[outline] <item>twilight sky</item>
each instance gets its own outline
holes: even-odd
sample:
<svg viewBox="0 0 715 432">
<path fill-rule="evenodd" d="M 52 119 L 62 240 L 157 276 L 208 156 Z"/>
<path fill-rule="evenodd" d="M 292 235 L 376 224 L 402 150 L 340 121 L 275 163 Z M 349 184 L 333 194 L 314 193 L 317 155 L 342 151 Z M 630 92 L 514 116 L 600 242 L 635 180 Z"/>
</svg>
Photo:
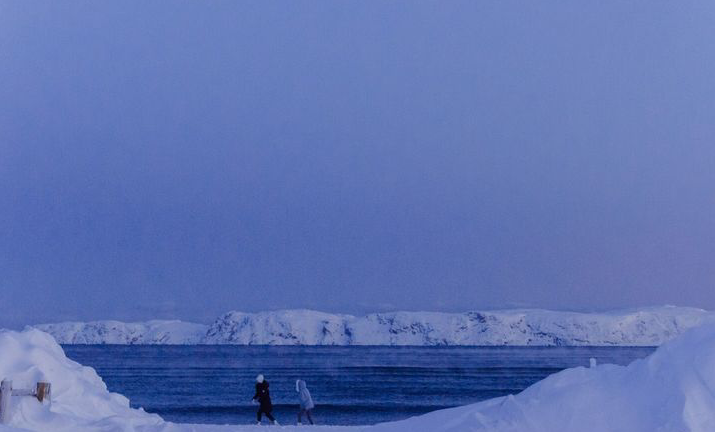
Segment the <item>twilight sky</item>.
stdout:
<svg viewBox="0 0 715 432">
<path fill-rule="evenodd" d="M 230 309 L 252 311 L 296 307 L 354 313 L 397 309 L 459 311 L 478 308 L 542 307 L 555 309 L 596 310 L 666 303 L 715 309 L 715 3 L 711 1 L 256 1 L 23 1 L 0 0 L 0 305 L 0 327 L 61 320 L 178 318 L 205 322 Z"/>
</svg>

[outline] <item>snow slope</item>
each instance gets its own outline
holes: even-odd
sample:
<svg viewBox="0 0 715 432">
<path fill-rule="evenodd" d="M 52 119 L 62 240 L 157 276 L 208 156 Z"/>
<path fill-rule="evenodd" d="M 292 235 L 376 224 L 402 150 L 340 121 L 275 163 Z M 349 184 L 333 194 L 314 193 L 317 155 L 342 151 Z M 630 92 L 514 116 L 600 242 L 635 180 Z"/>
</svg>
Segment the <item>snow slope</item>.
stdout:
<svg viewBox="0 0 715 432">
<path fill-rule="evenodd" d="M 650 356 L 626 366 L 600 365 L 590 368 L 579 367 L 565 370 L 550 376 L 520 393 L 454 409 L 442 410 L 402 421 L 362 427 L 281 427 L 286 431 L 317 430 L 328 432 L 653 432 L 710 432 L 715 430 L 715 319 L 705 319 L 704 324 L 661 346 Z M 31 386 L 38 380 L 49 380 L 53 386 L 53 405 L 39 403 L 33 398 L 13 398 L 13 415 L 9 426 L 0 426 L 0 432 L 16 432 L 21 429 L 34 431 L 71 432 L 256 432 L 266 429 L 254 426 L 240 426 L 182 425 L 165 422 L 157 416 L 129 408 L 127 398 L 108 392 L 105 385 L 93 369 L 82 366 L 66 358 L 61 348 L 50 336 L 34 329 L 21 332 L 0 331 L 0 377 L 12 379 L 17 387 Z"/>
<path fill-rule="evenodd" d="M 635 310 L 596 314 L 534 310 L 477 311 L 464 313 L 404 312 L 377 313 L 359 317 L 305 310 L 288 310 L 256 313 L 232 312 L 226 313 L 209 326 L 173 321 L 152 321 L 145 323 L 123 323 L 115 321 L 103 321 L 84 323 L 43 324 L 36 327 L 51 334 L 62 344 L 214 344 L 307 345 L 535 345 L 540 346 L 563 345 L 585 345 L 602 346 L 613 345 L 656 346 L 697 325 L 714 313 L 698 309 L 666 306 Z"/>
<path fill-rule="evenodd" d="M 420 432 L 488 432 L 715 432 L 715 322 L 709 319 L 707 324 L 690 331 L 657 349 L 655 353 L 645 359 L 635 361 L 628 366 L 602 365 L 592 368 L 577 367 L 554 374 L 528 388 L 519 394 L 490 400 L 473 405 L 435 412 L 403 421 L 380 425 L 369 430 L 373 432 L 401 431 Z"/>
<path fill-rule="evenodd" d="M 13 381 L 13 388 L 34 388 L 36 381 L 49 381 L 52 386 L 52 406 L 47 403 L 41 404 L 33 397 L 15 397 L 11 399 L 13 415 L 10 426 L 34 430 L 70 431 L 97 430 L 122 430 L 123 425 L 156 425 L 163 422 L 161 418 L 129 407 L 129 400 L 122 395 L 108 392 L 105 384 L 92 368 L 85 367 L 66 358 L 62 349 L 50 335 L 34 329 L 30 329 L 20 333 L 0 330 L 0 379 L 9 379 Z"/>
<path fill-rule="evenodd" d="M 59 343 L 68 344 L 190 344 L 197 343 L 205 334 L 207 329 L 206 325 L 184 322 L 176 320 L 168 321 L 155 320 L 146 322 L 132 323 L 126 323 L 118 321 L 70 322 L 51 324 L 42 324 L 35 327 L 52 335 Z"/>
</svg>

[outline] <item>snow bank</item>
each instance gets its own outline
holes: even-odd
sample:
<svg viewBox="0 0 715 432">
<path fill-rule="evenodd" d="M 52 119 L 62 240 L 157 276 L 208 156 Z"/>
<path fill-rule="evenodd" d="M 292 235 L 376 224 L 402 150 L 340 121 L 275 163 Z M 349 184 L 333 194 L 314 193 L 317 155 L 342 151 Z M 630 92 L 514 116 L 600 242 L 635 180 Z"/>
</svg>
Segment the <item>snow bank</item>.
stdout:
<svg viewBox="0 0 715 432">
<path fill-rule="evenodd" d="M 210 326 L 174 321 L 152 321 L 145 323 L 125 323 L 114 321 L 101 321 L 82 323 L 43 324 L 36 327 L 53 335 L 62 344 L 228 344 L 251 345 L 502 345 L 529 346 L 587 345 L 596 346 L 622 345 L 635 346 L 656 346 L 697 325 L 714 313 L 699 309 L 666 306 L 598 314 L 563 312 L 530 309 L 497 311 L 476 311 L 463 313 L 407 312 L 377 313 L 359 317 L 306 310 L 287 310 L 255 313 L 229 312 L 220 317 Z"/>
<path fill-rule="evenodd" d="M 12 379 L 14 388 L 34 388 L 37 381 L 46 381 L 52 383 L 52 404 L 41 404 L 33 397 L 12 397 L 12 418 L 9 426 L 39 431 L 67 432 L 94 431 L 126 431 L 129 425 L 142 426 L 150 426 L 162 423 L 161 417 L 130 408 L 128 399 L 121 395 L 108 392 L 105 384 L 92 368 L 86 367 L 68 359 L 61 348 L 50 335 L 35 329 L 29 329 L 22 332 L 0 331 L 0 379 Z"/>
<path fill-rule="evenodd" d="M 435 412 L 403 421 L 376 426 L 371 432 L 401 431 L 418 432 L 455 432 L 459 431 L 524 432 L 715 432 L 715 322 L 710 319 L 707 323 L 658 348 L 655 353 L 645 359 L 636 361 L 627 366 L 603 365 L 592 368 L 579 367 L 565 370 L 540 381 L 519 394 L 490 400 L 473 405 Z"/>
</svg>

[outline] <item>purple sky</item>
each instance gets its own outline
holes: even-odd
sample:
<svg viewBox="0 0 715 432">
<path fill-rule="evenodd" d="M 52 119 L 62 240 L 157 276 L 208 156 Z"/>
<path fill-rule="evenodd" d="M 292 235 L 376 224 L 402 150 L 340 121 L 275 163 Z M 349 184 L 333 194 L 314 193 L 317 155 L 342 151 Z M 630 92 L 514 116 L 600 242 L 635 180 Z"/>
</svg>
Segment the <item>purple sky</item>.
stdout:
<svg viewBox="0 0 715 432">
<path fill-rule="evenodd" d="M 179 318 L 204 322 L 229 309 L 252 311 L 301 307 L 349 313 L 398 309 L 458 310 L 516 307 L 595 310 L 667 303 L 715 309 L 715 4 L 711 1 L 295 1 L 126 1 L 0 2 L 0 301 L 0 327 L 61 320 Z"/>
</svg>

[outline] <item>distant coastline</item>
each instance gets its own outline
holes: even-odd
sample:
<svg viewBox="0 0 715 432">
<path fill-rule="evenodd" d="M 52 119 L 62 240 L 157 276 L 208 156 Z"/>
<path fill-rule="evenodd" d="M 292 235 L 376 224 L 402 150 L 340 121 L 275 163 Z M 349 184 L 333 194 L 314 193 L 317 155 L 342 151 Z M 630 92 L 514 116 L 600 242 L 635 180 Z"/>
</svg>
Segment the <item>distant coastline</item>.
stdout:
<svg viewBox="0 0 715 432">
<path fill-rule="evenodd" d="M 155 320 L 129 323 L 117 321 L 69 322 L 31 326 L 51 334 L 60 344 L 126 344 L 149 345 L 229 344 L 236 345 L 341 345 L 430 346 L 434 345 L 465 346 L 658 346 L 715 314 L 701 309 L 670 306 L 663 306 L 601 313 L 579 313 L 534 309 L 477 311 L 458 313 L 422 312 L 398 312 L 376 313 L 360 316 L 327 313 L 309 310 L 286 310 L 252 313 L 232 311 L 220 316 L 210 325 L 176 321 Z"/>
</svg>

